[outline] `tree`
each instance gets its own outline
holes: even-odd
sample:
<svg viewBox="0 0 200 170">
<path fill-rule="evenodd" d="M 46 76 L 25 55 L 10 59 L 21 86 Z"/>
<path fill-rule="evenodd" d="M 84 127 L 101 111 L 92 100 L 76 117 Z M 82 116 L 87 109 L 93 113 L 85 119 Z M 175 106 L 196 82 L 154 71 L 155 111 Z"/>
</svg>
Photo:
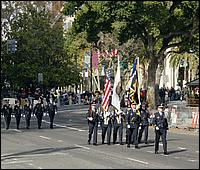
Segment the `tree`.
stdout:
<svg viewBox="0 0 200 170">
<path fill-rule="evenodd" d="M 167 49 L 173 49 L 173 47 L 177 47 L 180 49 L 179 53 L 187 52 L 189 49 L 194 51 L 198 50 L 197 46 L 199 45 L 197 35 L 199 35 L 198 29 L 199 27 L 199 2 L 195 1 L 165 1 L 161 2 L 157 1 L 123 1 L 125 2 L 117 1 L 118 2 L 110 1 L 97 2 L 91 1 L 86 1 L 76 13 L 73 28 L 74 33 L 77 34 L 84 31 L 87 32 L 87 42 L 98 42 L 98 34 L 101 30 L 104 33 L 113 33 L 118 39 L 121 45 L 131 39 L 140 39 L 143 44 L 144 56 L 139 56 L 140 58 L 144 58 L 147 63 L 147 67 L 148 75 L 147 79 L 148 89 L 148 100 L 154 108 L 157 104 L 158 89 L 160 78 L 160 74 L 163 68 L 163 62 L 166 57 L 165 53 Z"/>
<path fill-rule="evenodd" d="M 44 88 L 49 88 L 57 86 L 63 86 L 68 84 L 72 81 L 77 81 L 74 77 L 70 77 L 67 75 L 72 75 L 72 71 L 71 67 L 73 67 L 74 63 L 69 64 L 63 61 L 66 61 L 67 56 L 64 50 L 63 28 L 56 26 L 51 28 L 51 15 L 45 6 L 45 3 L 33 1 L 28 2 L 28 1 L 11 2 L 5 1 L 5 7 L 2 12 L 4 17 L 3 28 L 3 34 L 4 38 L 2 44 L 3 55 L 1 56 L 2 62 L 1 82 L 2 84 L 6 78 L 11 84 L 13 89 L 15 89 L 20 86 L 25 87 L 29 86 L 31 84 L 38 85 L 37 77 L 38 73 L 43 73 L 44 80 L 43 85 Z M 16 39 L 18 42 L 18 49 L 16 53 L 12 54 L 6 54 L 6 39 Z"/>
</svg>

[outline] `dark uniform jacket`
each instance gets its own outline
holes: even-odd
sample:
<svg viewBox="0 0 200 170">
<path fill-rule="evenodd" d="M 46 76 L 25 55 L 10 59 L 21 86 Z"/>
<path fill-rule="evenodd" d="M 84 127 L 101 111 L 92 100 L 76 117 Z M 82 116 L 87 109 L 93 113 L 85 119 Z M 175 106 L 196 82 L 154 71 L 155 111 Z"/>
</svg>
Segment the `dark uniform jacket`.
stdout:
<svg viewBox="0 0 200 170">
<path fill-rule="evenodd" d="M 34 108 L 33 113 L 37 116 L 38 115 L 42 115 L 44 111 L 44 106 L 43 108 L 42 104 L 37 103 Z"/>
<path fill-rule="evenodd" d="M 21 106 L 16 105 L 15 104 L 14 109 L 15 116 L 21 116 L 22 111 L 20 107 Z"/>
<path fill-rule="evenodd" d="M 91 117 L 93 118 L 93 120 L 89 120 L 88 118 L 88 122 L 90 123 L 93 123 L 98 122 L 98 115 L 96 111 L 88 110 L 87 115 L 86 113 L 86 118 Z"/>
<path fill-rule="evenodd" d="M 141 120 L 141 124 L 144 126 L 149 125 L 149 121 L 148 120 L 150 117 L 150 115 L 148 111 L 144 109 L 141 108 L 140 110 Z"/>
<path fill-rule="evenodd" d="M 168 129 L 168 123 L 164 113 L 163 111 L 161 116 L 159 112 L 157 112 L 154 114 L 153 123 L 153 124 L 159 128 L 160 130 L 164 129 Z"/>
<path fill-rule="evenodd" d="M 6 105 L 4 105 L 2 109 L 2 114 L 3 112 L 4 117 L 11 117 L 12 112 L 12 108 Z"/>
<path fill-rule="evenodd" d="M 129 124 L 130 126 L 130 128 L 134 128 L 138 127 L 141 121 L 140 115 L 137 110 L 133 111 L 132 109 L 128 111 L 126 117 L 126 124 Z"/>
</svg>

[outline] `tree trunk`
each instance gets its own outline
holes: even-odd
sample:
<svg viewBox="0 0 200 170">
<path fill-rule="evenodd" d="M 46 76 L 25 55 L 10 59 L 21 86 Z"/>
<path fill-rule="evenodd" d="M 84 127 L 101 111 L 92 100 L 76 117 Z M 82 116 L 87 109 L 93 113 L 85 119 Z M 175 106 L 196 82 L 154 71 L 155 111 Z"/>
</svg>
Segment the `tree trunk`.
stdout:
<svg viewBox="0 0 200 170">
<path fill-rule="evenodd" d="M 158 85 L 156 83 L 156 71 L 158 66 L 158 62 L 156 57 L 151 57 L 151 60 L 149 61 L 148 70 L 148 78 L 147 83 L 148 81 L 147 85 L 148 83 L 147 92 L 147 101 L 149 105 L 150 108 L 156 108 L 157 104 L 157 100 L 156 95 L 155 95 L 158 88 Z"/>
</svg>

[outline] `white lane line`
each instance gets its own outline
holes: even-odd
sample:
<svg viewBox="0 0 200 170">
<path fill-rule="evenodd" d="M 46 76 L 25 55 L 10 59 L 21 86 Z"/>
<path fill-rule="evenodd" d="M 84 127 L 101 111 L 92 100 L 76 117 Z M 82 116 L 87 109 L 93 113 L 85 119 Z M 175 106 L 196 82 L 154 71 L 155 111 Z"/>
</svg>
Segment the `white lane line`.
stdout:
<svg viewBox="0 0 200 170">
<path fill-rule="evenodd" d="M 75 144 L 75 146 L 80 147 L 86 149 L 90 149 L 90 148 L 79 145 Z"/>
<path fill-rule="evenodd" d="M 66 126 L 57 124 L 54 123 L 53 125 L 60 127 L 66 128 Z M 43 120 L 41 121 L 48 124 L 50 124 L 50 122 Z"/>
<path fill-rule="evenodd" d="M 56 140 L 59 142 L 65 142 L 62 140 Z"/>
<path fill-rule="evenodd" d="M 154 151 L 153 151 L 147 151 L 145 152 L 154 153 Z"/>
<path fill-rule="evenodd" d="M 148 164 L 150 163 L 139 160 L 131 158 L 126 158 L 129 160 L 137 162 L 144 164 Z"/>
<path fill-rule="evenodd" d="M 187 161 L 195 162 L 200 160 L 195 160 L 191 159 Z"/>
<path fill-rule="evenodd" d="M 59 127 L 67 128 L 72 130 L 81 131 L 79 132 L 85 131 L 87 130 L 77 129 L 79 128 L 68 127 L 64 125 L 54 124 L 56 123 L 52 124 Z M 50 122 L 43 120 L 42 121 L 48 124 L 50 124 Z"/>
<path fill-rule="evenodd" d="M 38 136 L 41 138 L 49 140 L 52 138 L 50 138 L 43 136 Z"/>
<path fill-rule="evenodd" d="M 13 161 L 0 163 L 5 165 L 8 164 L 14 164 L 19 163 L 30 162 L 34 160 L 26 160 L 22 161 Z"/>
<path fill-rule="evenodd" d="M 42 167 L 38 167 L 38 169 L 42 169 Z"/>
<path fill-rule="evenodd" d="M 30 166 L 33 166 L 33 164 L 29 163 Z"/>
<path fill-rule="evenodd" d="M 199 153 L 199 151 L 196 151 L 196 153 Z"/>
<path fill-rule="evenodd" d="M 15 129 L 11 129 L 18 132 L 23 132 L 21 130 Z"/>
<path fill-rule="evenodd" d="M 179 149 L 184 150 L 188 148 L 178 147 Z"/>
</svg>

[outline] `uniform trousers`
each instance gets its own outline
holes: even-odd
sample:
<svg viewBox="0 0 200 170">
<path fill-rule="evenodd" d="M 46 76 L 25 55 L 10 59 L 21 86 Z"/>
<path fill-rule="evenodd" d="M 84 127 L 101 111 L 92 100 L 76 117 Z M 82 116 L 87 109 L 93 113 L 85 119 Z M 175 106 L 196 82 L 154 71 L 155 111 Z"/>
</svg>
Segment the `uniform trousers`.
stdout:
<svg viewBox="0 0 200 170">
<path fill-rule="evenodd" d="M 123 125 L 121 124 L 116 124 L 118 125 L 114 125 L 113 134 L 113 144 L 115 144 L 117 139 L 117 133 L 119 129 L 119 143 L 122 143 L 123 133 Z"/>
<path fill-rule="evenodd" d="M 161 135 L 163 146 L 164 153 L 165 152 L 167 152 L 167 142 L 166 138 L 167 130 L 163 128 L 164 129 L 155 130 L 155 152 L 159 150 L 159 143 L 160 137 Z"/>
<path fill-rule="evenodd" d="M 112 128 L 112 124 L 110 123 L 107 125 L 104 124 L 102 127 L 102 144 L 104 143 L 106 132 L 107 134 L 107 144 L 110 144 L 111 138 Z"/>
</svg>

